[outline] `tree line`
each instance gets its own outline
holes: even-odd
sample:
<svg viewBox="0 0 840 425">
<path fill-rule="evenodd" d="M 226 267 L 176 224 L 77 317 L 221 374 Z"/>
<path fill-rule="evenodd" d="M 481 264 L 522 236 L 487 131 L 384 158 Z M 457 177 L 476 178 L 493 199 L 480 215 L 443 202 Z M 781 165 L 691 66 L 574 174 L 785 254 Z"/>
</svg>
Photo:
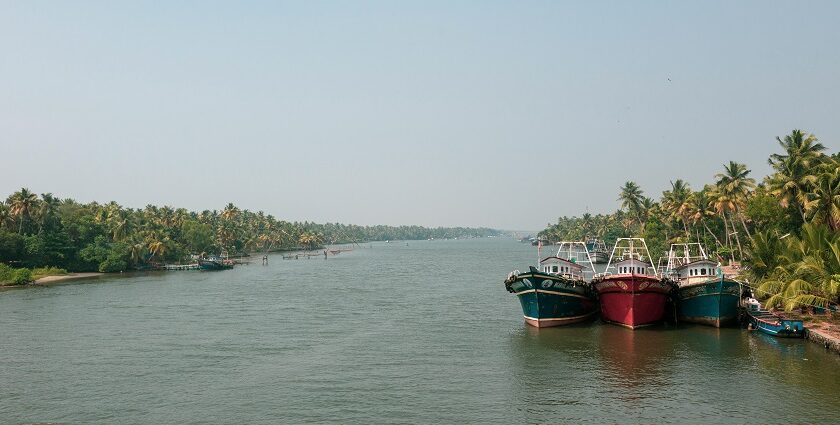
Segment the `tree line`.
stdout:
<svg viewBox="0 0 840 425">
<path fill-rule="evenodd" d="M 496 230 L 486 228 L 401 226 L 363 226 L 334 223 L 288 222 L 264 213 L 240 209 L 231 202 L 222 210 L 195 212 L 180 208 L 149 205 L 142 209 L 126 208 L 114 202 L 100 204 L 95 202 L 84 204 L 71 199 L 60 199 L 49 193 L 38 195 L 24 188 L 9 196 L 0 206 L 0 264 L 20 268 L 55 267 L 73 271 L 90 271 L 113 272 L 149 267 L 164 263 L 185 261 L 192 255 L 242 255 L 254 252 L 318 248 L 324 245 L 386 240 L 408 240 L 477 237 L 499 234 Z"/>
<path fill-rule="evenodd" d="M 713 256 L 726 263 L 737 262 L 743 265 L 742 277 L 750 282 L 771 307 L 791 309 L 806 306 L 824 307 L 838 302 L 840 294 L 840 153 L 828 154 L 815 135 L 795 129 L 788 135 L 775 138 L 782 151 L 769 156 L 768 162 L 774 172 L 757 182 L 745 164 L 729 161 L 715 177 L 713 182 L 695 190 L 682 179 L 673 180 L 657 200 L 647 197 L 637 183 L 628 180 L 619 190 L 620 209 L 610 214 L 584 214 L 579 217 L 561 217 L 538 235 L 550 240 L 579 240 L 591 235 L 603 239 L 610 247 L 618 237 L 640 236 L 645 238 L 653 258 L 666 254 L 671 243 L 701 242 Z"/>
</svg>

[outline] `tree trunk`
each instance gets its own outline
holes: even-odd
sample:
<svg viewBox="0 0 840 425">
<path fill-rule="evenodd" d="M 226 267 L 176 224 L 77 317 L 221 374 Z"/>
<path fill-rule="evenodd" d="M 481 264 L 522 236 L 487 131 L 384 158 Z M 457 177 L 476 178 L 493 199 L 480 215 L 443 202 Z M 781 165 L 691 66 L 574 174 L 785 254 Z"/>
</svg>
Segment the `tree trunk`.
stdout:
<svg viewBox="0 0 840 425">
<path fill-rule="evenodd" d="M 735 212 L 739 219 L 750 241 L 752 241 L 752 237 L 745 223 L 745 221 L 742 214 L 741 213 L 740 209 L 736 206 Z"/>
<path fill-rule="evenodd" d="M 734 219 L 734 218 L 729 220 L 732 227 L 732 229 L 739 251 L 739 261 L 743 261 L 743 251 L 739 236 L 735 228 Z"/>
<path fill-rule="evenodd" d="M 730 262 L 733 258 L 732 251 L 732 247 L 730 235 L 729 227 L 727 219 L 725 212 L 724 213 L 723 211 L 722 216 L 724 223 L 725 236 L 726 242 L 730 252 Z"/>
<path fill-rule="evenodd" d="M 702 223 L 706 231 L 707 231 L 712 235 L 718 246 L 723 246 L 723 245 L 714 233 L 708 227 L 704 220 L 701 220 Z"/>
</svg>

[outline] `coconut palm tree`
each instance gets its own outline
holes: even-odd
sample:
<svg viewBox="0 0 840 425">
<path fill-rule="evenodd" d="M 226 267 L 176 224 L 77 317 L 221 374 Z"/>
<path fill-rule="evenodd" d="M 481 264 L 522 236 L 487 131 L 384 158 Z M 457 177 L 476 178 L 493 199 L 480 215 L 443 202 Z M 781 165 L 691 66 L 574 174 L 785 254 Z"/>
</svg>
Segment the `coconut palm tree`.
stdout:
<svg viewBox="0 0 840 425">
<path fill-rule="evenodd" d="M 54 223 L 56 220 L 55 216 L 57 209 L 61 202 L 58 198 L 54 197 L 51 193 L 46 193 L 41 195 L 41 201 L 39 204 L 37 215 L 39 228 L 39 233 L 43 230 L 45 226 Z"/>
<path fill-rule="evenodd" d="M 730 200 L 731 209 L 740 221 L 747 236 L 751 238 L 751 236 L 742 213 L 741 212 L 752 191 L 756 188 L 755 180 L 747 175 L 752 171 L 747 169 L 746 165 L 738 163 L 734 161 L 730 161 L 728 165 L 724 164 L 724 172 L 716 174 L 718 190 Z"/>
<path fill-rule="evenodd" d="M 663 192 L 661 205 L 663 211 L 667 214 L 669 218 L 682 224 L 687 237 L 691 237 L 688 227 L 688 218 L 690 215 L 692 203 L 692 192 L 688 184 L 679 178 L 676 182 L 671 181 L 671 190 Z"/>
<path fill-rule="evenodd" d="M 775 247 L 777 264 L 772 273 L 760 282 L 758 289 L 759 294 L 769 294 L 765 304 L 771 307 L 782 307 L 787 311 L 804 306 L 826 307 L 832 303 L 836 303 L 840 294 L 840 234 L 831 231 L 828 227 L 807 223 L 802 228 L 801 237 L 794 236 L 788 237 L 780 247 Z"/>
<path fill-rule="evenodd" d="M 768 177 L 768 183 L 771 193 L 779 197 L 781 205 L 786 208 L 790 205 L 795 205 L 801 216 L 802 220 L 806 220 L 805 205 L 810 188 L 816 183 L 817 178 L 812 172 L 814 168 L 827 157 L 821 152 L 826 149 L 813 134 L 807 134 L 799 130 L 793 130 L 790 135 L 785 136 L 784 139 L 776 138 L 785 154 L 772 154 L 768 161 L 775 171 L 774 175 Z"/>
<path fill-rule="evenodd" d="M 728 213 L 734 210 L 734 202 L 731 197 L 720 190 L 720 187 L 716 186 L 711 186 L 711 190 L 707 192 L 710 205 L 716 215 L 720 216 L 723 222 L 724 226 L 725 237 L 726 245 L 730 253 L 734 252 L 732 248 L 732 240 L 731 236 L 734 235 L 739 248 L 739 252 L 743 252 L 740 248 L 740 241 L 735 230 L 735 226 L 728 218 Z M 730 229 L 730 224 L 732 225 L 731 230 Z"/>
<path fill-rule="evenodd" d="M 807 216 L 812 222 L 823 223 L 827 225 L 834 231 L 840 231 L 840 163 L 832 159 L 823 166 L 823 170 L 818 176 L 817 180 L 812 192 L 807 194 L 807 200 L 804 205 L 804 210 Z"/>
<path fill-rule="evenodd" d="M 712 217 L 715 215 L 715 211 L 710 208 L 710 200 L 707 195 L 710 190 L 707 186 L 703 189 L 692 194 L 687 213 L 688 220 L 694 225 L 701 224 L 707 233 L 713 237 L 718 247 L 723 245 L 712 230 L 708 226 L 706 222 L 706 217 Z"/>
<path fill-rule="evenodd" d="M 6 200 L 10 208 L 10 213 L 12 217 L 15 217 L 19 224 L 18 233 L 22 235 L 24 223 L 30 221 L 32 214 L 36 211 L 38 203 L 38 199 L 35 193 L 26 188 L 23 188 L 19 191 L 14 193 Z"/>
<path fill-rule="evenodd" d="M 634 181 L 627 181 L 620 189 L 619 200 L 622 202 L 620 207 L 632 215 L 636 216 L 641 226 L 642 223 L 640 213 L 642 206 L 642 202 L 644 198 L 641 188 Z"/>
</svg>

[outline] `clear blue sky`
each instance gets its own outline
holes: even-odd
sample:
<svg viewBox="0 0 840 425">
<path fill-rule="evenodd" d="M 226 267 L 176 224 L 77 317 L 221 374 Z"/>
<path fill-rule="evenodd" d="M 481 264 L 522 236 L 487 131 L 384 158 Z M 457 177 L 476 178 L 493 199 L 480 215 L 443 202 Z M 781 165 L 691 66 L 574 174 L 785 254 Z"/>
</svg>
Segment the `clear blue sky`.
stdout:
<svg viewBox="0 0 840 425">
<path fill-rule="evenodd" d="M 815 133 L 833 152 L 840 146 L 840 2 L 558 2 L 205 2 L 0 2 L 0 192 L 4 196 L 21 187 L 84 201 L 115 201 L 130 207 L 167 204 L 196 210 L 220 209 L 228 202 L 286 219 L 371 224 L 463 225 L 536 230 L 560 216 L 615 210 L 619 185 L 635 179 L 648 195 L 658 197 L 671 179 L 684 178 L 696 188 L 710 181 L 728 159 L 747 163 L 758 178 L 768 173 L 767 156 L 778 149 L 773 138 L 798 127 Z"/>
</svg>

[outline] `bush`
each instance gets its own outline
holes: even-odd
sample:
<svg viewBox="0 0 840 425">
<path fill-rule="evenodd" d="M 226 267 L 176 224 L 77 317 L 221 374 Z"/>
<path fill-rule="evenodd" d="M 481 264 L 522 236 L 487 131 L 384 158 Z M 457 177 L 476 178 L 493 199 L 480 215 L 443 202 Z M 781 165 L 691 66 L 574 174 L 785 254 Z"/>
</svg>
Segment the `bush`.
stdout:
<svg viewBox="0 0 840 425">
<path fill-rule="evenodd" d="M 5 264 L 0 263 L 0 284 L 8 284 L 13 282 L 15 271 L 15 269 Z"/>
<path fill-rule="evenodd" d="M 123 259 L 116 255 L 114 256 L 110 256 L 104 261 L 100 263 L 99 267 L 99 271 L 104 273 L 117 272 L 121 272 L 127 270 L 128 266 L 127 262 Z"/>
<path fill-rule="evenodd" d="M 33 281 L 32 274 L 31 270 L 24 268 L 16 269 L 13 280 L 13 283 L 17 285 L 22 285 Z"/>
</svg>

